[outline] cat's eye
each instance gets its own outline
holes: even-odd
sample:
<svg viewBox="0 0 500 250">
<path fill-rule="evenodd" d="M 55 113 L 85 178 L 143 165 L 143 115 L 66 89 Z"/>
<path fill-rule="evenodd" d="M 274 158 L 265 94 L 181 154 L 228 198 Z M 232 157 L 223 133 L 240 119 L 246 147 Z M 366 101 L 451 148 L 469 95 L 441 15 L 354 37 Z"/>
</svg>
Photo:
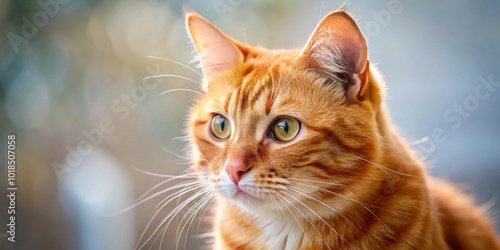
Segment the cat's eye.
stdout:
<svg viewBox="0 0 500 250">
<path fill-rule="evenodd" d="M 271 126 L 270 131 L 271 136 L 275 139 L 282 142 L 286 142 L 290 141 L 296 137 L 300 130 L 300 124 L 297 120 L 290 117 L 283 117 L 276 120 L 275 120 Z"/>
<path fill-rule="evenodd" d="M 225 117 L 219 114 L 216 114 L 212 119 L 210 129 L 211 127 L 211 132 L 213 136 L 219 139 L 225 139 L 229 138 L 231 131 L 231 126 L 229 120 Z"/>
</svg>

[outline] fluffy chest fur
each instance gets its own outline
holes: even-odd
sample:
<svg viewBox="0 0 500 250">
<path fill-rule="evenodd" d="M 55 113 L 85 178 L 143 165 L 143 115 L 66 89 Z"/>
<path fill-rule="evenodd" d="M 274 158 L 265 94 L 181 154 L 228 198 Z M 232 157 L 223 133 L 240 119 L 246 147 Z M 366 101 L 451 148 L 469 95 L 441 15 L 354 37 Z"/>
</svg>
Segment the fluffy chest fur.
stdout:
<svg viewBox="0 0 500 250">
<path fill-rule="evenodd" d="M 259 249 L 298 249 L 304 236 L 304 233 L 295 219 L 283 213 L 266 212 L 260 211 L 259 215 L 250 211 L 241 211 L 244 215 L 237 213 L 227 213 L 227 209 L 222 209 L 223 206 L 218 206 L 217 219 L 216 219 L 218 226 L 217 249 L 236 249 L 240 248 Z M 224 240 L 226 238 L 229 240 Z"/>
<path fill-rule="evenodd" d="M 292 220 L 292 218 L 288 218 L 284 215 L 276 214 L 269 215 L 264 215 L 259 217 L 255 220 L 257 228 L 260 228 L 261 232 L 259 241 L 263 242 L 266 249 L 285 249 L 290 250 L 294 249 L 298 246 L 300 241 L 304 237 L 303 232 L 300 231 L 298 223 Z"/>
</svg>

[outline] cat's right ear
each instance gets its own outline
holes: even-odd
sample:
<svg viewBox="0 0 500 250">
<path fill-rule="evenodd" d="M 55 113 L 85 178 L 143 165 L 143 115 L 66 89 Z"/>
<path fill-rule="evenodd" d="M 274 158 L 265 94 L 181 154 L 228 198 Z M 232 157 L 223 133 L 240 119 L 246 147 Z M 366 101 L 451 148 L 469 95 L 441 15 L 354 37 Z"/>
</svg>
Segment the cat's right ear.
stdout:
<svg viewBox="0 0 500 250">
<path fill-rule="evenodd" d="M 346 85 L 347 95 L 350 100 L 358 100 L 362 97 L 367 85 L 367 73 L 369 69 L 369 62 L 367 58 L 367 46 L 364 38 L 356 23 L 348 13 L 342 10 L 329 13 L 318 25 L 309 39 L 300 56 L 306 59 L 307 67 L 314 68 L 325 75 Z M 347 75 L 348 81 L 343 80 Z"/>
<path fill-rule="evenodd" d="M 202 70 L 205 76 L 206 77 L 210 78 L 223 71 L 228 70 L 243 62 L 244 58 L 242 53 L 225 34 L 204 18 L 198 14 L 189 10 L 185 10 L 186 21 L 186 25 L 188 32 L 197 52 Z M 208 81 L 206 78 L 203 84 L 203 88 L 206 92 Z"/>
</svg>

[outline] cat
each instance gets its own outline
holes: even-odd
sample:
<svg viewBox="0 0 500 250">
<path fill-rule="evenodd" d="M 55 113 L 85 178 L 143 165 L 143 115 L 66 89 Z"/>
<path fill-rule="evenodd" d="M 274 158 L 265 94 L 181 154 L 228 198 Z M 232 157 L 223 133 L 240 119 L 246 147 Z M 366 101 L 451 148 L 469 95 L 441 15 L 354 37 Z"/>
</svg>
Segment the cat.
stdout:
<svg viewBox="0 0 500 250">
<path fill-rule="evenodd" d="M 187 10 L 185 14 L 187 30 L 197 53 L 203 75 L 202 86 L 204 93 L 194 104 L 190 112 L 187 127 L 192 165 L 200 181 L 215 197 L 213 228 L 213 249 L 500 249 L 499 240 L 485 212 L 474 204 L 472 199 L 447 182 L 428 176 L 423 164 L 407 145 L 391 122 L 383 102 L 385 85 L 380 73 L 368 59 L 367 44 L 355 21 L 346 11 L 341 9 L 330 13 L 320 21 L 303 48 L 295 50 L 270 50 L 241 43 L 228 36 L 197 13 Z"/>
</svg>

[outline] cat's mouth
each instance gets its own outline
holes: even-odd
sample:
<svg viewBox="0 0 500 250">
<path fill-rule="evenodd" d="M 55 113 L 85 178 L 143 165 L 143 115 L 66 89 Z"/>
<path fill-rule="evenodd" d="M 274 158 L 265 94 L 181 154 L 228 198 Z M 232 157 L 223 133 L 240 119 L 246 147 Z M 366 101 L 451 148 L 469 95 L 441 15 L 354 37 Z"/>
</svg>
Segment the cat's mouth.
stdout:
<svg viewBox="0 0 500 250">
<path fill-rule="evenodd" d="M 222 195 L 231 200 L 242 203 L 247 204 L 252 204 L 259 203 L 262 201 L 262 197 L 260 197 L 252 191 L 252 188 L 247 186 L 248 185 L 236 185 L 233 184 L 229 185 L 224 185 L 224 186 L 220 188 L 220 193 L 221 191 Z"/>
<path fill-rule="evenodd" d="M 238 186 L 236 186 L 236 190 L 233 196 L 234 199 L 249 199 L 247 198 L 252 197 L 251 195 L 243 190 Z"/>
<path fill-rule="evenodd" d="M 248 191 L 243 190 L 245 189 L 239 186 L 241 185 L 234 185 L 233 188 L 233 193 L 230 198 L 231 198 L 238 201 L 242 201 L 257 200 L 258 198 L 251 194 L 252 193 L 247 190 Z"/>
<path fill-rule="evenodd" d="M 230 200 L 237 203 L 252 207 L 256 205 L 262 205 L 262 203 L 265 203 L 266 198 L 266 194 L 269 194 L 269 191 L 265 188 L 254 183 L 254 175 L 250 173 L 243 177 L 239 182 L 235 183 L 232 181 L 226 173 L 222 173 L 220 177 L 212 179 L 213 186 L 221 195 Z"/>
</svg>

